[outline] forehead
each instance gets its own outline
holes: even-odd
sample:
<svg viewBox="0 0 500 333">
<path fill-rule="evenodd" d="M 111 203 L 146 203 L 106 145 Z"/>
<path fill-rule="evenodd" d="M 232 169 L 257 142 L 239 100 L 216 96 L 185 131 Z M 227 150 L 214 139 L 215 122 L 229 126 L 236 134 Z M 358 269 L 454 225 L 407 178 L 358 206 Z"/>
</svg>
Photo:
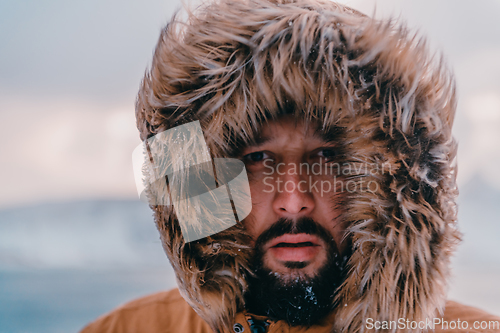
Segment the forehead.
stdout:
<svg viewBox="0 0 500 333">
<path fill-rule="evenodd" d="M 290 117 L 283 117 L 279 119 L 265 123 L 261 127 L 250 146 L 260 146 L 273 143 L 282 144 L 302 142 L 306 144 L 310 144 L 335 143 L 338 139 L 340 129 L 336 127 L 330 128 L 326 130 L 322 128 L 321 124 L 316 121 L 306 121 L 302 119 L 297 119 Z"/>
</svg>

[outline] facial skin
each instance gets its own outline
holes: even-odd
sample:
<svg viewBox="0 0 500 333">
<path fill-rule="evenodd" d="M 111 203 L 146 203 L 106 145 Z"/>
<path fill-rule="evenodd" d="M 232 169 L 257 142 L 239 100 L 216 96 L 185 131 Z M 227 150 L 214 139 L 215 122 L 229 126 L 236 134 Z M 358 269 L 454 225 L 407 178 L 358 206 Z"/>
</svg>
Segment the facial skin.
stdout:
<svg viewBox="0 0 500 333">
<path fill-rule="evenodd" d="M 263 127 L 256 144 L 245 148 L 242 153 L 248 174 L 252 199 L 252 212 L 243 222 L 252 239 L 252 245 L 255 249 L 253 266 L 254 275 L 248 278 L 249 286 L 246 296 L 246 308 L 252 313 L 266 316 L 276 320 L 284 320 L 293 326 L 301 325 L 309 326 L 323 319 L 333 309 L 333 301 L 337 287 L 341 284 L 346 257 L 341 255 L 347 246 L 343 240 L 344 229 L 339 218 L 342 212 L 342 193 L 335 190 L 334 180 L 335 170 L 328 167 L 334 162 L 337 149 L 334 143 L 324 139 L 315 125 L 306 126 L 303 122 L 296 122 L 290 118 L 282 118 L 278 121 L 269 123 Z"/>
<path fill-rule="evenodd" d="M 288 117 L 264 126 L 260 135 L 264 142 L 244 149 L 242 154 L 248 172 L 253 206 L 250 214 L 245 221 L 245 226 L 255 242 L 260 235 L 280 219 L 296 221 L 301 218 L 309 218 L 321 225 L 332 237 L 341 253 L 345 245 L 342 241 L 344 230 L 338 218 L 342 211 L 339 206 L 341 194 L 334 190 L 332 176 L 319 167 L 334 161 L 336 146 L 323 140 L 314 126 L 307 128 L 303 122 L 297 123 Z M 326 243 L 319 237 L 302 233 L 293 235 L 287 234 L 271 240 L 264 245 L 264 266 L 284 276 L 300 274 L 312 277 L 326 262 Z M 304 243 L 310 242 L 314 246 L 294 247 L 276 247 L 279 243 L 290 244 Z M 321 191 L 321 183 L 329 182 L 332 188 L 329 192 Z M 303 268 L 290 268 L 290 263 L 302 263 Z M 316 166 L 307 171 L 305 163 Z M 329 189 L 324 184 L 323 189 Z M 317 182 L 315 187 L 310 186 Z"/>
</svg>

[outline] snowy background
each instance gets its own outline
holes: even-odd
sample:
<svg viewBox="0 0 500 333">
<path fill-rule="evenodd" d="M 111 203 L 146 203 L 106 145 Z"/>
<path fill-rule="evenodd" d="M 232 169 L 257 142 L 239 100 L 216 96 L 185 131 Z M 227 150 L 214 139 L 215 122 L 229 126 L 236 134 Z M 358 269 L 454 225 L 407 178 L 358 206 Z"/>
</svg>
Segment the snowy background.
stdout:
<svg viewBox="0 0 500 333">
<path fill-rule="evenodd" d="M 118 1 L 114 0 L 63 1 L 59 0 L 31 1 L 1 0 L 0 6 L 0 332 L 34 332 L 38 333 L 75 332 L 97 316 L 132 298 L 175 286 L 172 269 L 162 251 L 149 208 L 137 200 L 131 164 L 131 152 L 139 142 L 134 122 L 134 99 L 142 76 L 152 57 L 152 52 L 161 28 L 180 4 L 177 0 Z M 443 52 L 456 74 L 460 99 L 454 130 L 459 143 L 459 223 L 465 239 L 454 259 L 454 276 L 449 294 L 450 298 L 500 314 L 500 241 L 500 171 L 500 60 L 500 0 L 479 0 L 474 3 L 462 0 L 412 1 L 380 0 L 340 1 L 376 17 L 398 17 L 428 37 L 431 48 Z"/>
</svg>

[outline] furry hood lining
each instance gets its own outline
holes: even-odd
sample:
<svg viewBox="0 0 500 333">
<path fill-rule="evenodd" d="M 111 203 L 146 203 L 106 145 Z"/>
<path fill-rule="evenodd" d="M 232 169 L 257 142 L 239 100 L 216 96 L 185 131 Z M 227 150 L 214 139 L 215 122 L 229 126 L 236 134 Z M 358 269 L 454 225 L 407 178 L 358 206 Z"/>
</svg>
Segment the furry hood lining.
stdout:
<svg viewBox="0 0 500 333">
<path fill-rule="evenodd" d="M 162 32 L 155 51 L 153 61 L 142 82 L 136 104 L 137 125 L 143 140 L 172 127 L 199 119 L 212 157 L 231 157 L 240 146 L 253 141 L 261 123 L 289 114 L 301 119 L 321 122 L 324 131 L 334 127 L 343 129 L 342 162 L 354 165 L 371 164 L 386 165 L 388 172 L 376 173 L 354 168 L 348 178 L 357 183 L 372 181 L 378 184 L 377 191 L 355 191 L 347 197 L 344 217 L 353 252 L 349 261 L 347 277 L 335 301 L 346 306 L 337 307 L 334 331 L 340 332 L 364 332 L 364 319 L 395 320 L 402 317 L 420 320 L 431 317 L 444 306 L 450 257 L 459 238 L 456 226 L 456 169 L 454 162 L 457 148 L 451 132 L 456 102 L 453 78 L 443 62 L 429 57 L 424 41 L 393 21 L 379 22 L 348 8 L 329 1 L 219 0 L 189 13 L 186 23 L 174 17 Z M 180 290 L 188 302 L 217 333 L 230 329 L 235 314 L 243 308 L 242 294 L 246 287 L 244 275 L 252 254 L 248 244 L 249 237 L 240 224 L 199 242 L 185 243 L 171 206 L 152 206 L 164 248 L 176 272 Z"/>
</svg>

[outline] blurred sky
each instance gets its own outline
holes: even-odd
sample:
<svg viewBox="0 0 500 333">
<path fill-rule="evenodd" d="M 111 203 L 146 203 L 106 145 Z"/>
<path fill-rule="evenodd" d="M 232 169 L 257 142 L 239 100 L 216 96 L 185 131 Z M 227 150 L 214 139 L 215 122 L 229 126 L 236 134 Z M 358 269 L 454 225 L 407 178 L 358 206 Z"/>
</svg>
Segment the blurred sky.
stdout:
<svg viewBox="0 0 500 333">
<path fill-rule="evenodd" d="M 43 202 L 104 198 L 136 198 L 136 193 L 130 155 L 139 141 L 134 119 L 134 100 L 141 78 L 150 61 L 160 30 L 180 4 L 179 0 L 162 0 L 127 1 L 109 0 L 65 1 L 60 0 L 30 1 L 1 0 L 0 8 L 0 208 Z M 496 171 L 500 162 L 500 25 L 500 0 L 478 0 L 474 2 L 462 0 L 421 0 L 417 1 L 373 0 L 340 1 L 369 14 L 376 12 L 377 17 L 399 17 L 428 37 L 432 49 L 442 51 L 456 73 L 459 97 L 459 105 L 454 130 L 459 143 L 459 184 L 463 185 L 479 177 L 489 185 L 500 189 L 500 173 Z"/>
</svg>

